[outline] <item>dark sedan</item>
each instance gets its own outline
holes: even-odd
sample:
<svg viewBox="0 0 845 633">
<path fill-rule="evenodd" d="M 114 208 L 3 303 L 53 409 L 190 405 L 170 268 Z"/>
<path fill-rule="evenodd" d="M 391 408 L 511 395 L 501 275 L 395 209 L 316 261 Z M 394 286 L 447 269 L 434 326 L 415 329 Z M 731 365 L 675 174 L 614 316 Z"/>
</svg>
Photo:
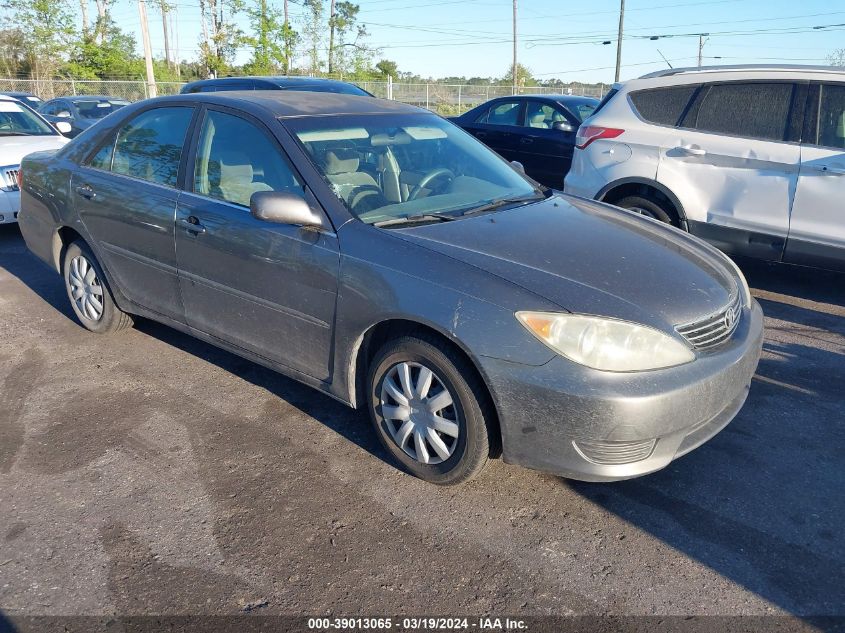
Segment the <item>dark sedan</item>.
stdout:
<svg viewBox="0 0 845 633">
<path fill-rule="evenodd" d="M 575 141 L 575 133 L 583 120 L 589 117 L 600 101 L 594 98 L 564 95 L 521 95 L 494 99 L 478 106 L 451 120 L 475 136 L 508 160 L 521 163 L 527 175 L 546 186 L 562 190 L 564 178 L 571 165 Z"/>
<path fill-rule="evenodd" d="M 289 90 L 313 92 L 323 92 L 364 96 L 372 96 L 370 93 L 351 83 L 330 79 L 307 77 L 277 76 L 279 77 L 228 77 L 195 81 L 183 86 L 179 93 L 186 94 L 205 92 L 237 91 L 248 90 Z"/>
<path fill-rule="evenodd" d="M 744 404 L 762 345 L 762 313 L 737 267 L 719 251 L 671 227 L 607 205 L 541 189 L 490 150 L 438 115 L 396 102 L 346 95 L 258 91 L 189 95 L 148 100 L 117 111 L 59 151 L 34 153 L 23 159 L 20 227 L 29 248 L 62 275 L 70 304 L 81 324 L 95 333 L 112 333 L 132 325 L 133 314 L 155 319 L 304 382 L 353 407 L 366 408 L 384 447 L 409 471 L 438 485 L 465 482 L 501 451 L 506 461 L 581 479 L 614 481 L 659 470 L 719 432 Z"/>
<path fill-rule="evenodd" d="M 70 123 L 71 130 L 64 135 L 72 138 L 113 112 L 129 104 L 127 100 L 109 96 L 74 96 L 53 99 L 42 104 L 37 111 L 53 124 L 61 122 Z"/>
</svg>

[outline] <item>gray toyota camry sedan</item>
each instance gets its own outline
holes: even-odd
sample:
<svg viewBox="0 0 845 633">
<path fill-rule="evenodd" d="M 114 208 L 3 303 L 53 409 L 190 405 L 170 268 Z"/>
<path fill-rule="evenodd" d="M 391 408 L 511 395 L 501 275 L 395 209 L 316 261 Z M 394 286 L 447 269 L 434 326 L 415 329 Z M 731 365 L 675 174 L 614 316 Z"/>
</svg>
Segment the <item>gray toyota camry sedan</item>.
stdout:
<svg viewBox="0 0 845 633">
<path fill-rule="evenodd" d="M 33 154 L 23 160 L 20 226 L 29 248 L 62 275 L 73 311 L 86 329 L 106 335 L 130 326 L 134 314 L 154 319 L 302 381 L 351 406 L 366 409 L 386 450 L 409 472 L 436 484 L 456 484 L 477 475 L 491 457 L 582 480 L 617 480 L 654 472 L 708 440 L 732 419 L 744 403 L 761 350 L 762 314 L 737 266 L 715 249 L 676 229 L 613 207 L 545 190 L 459 128 L 430 112 L 389 101 L 337 94 L 232 92 L 176 96 L 145 101 L 120 109 L 58 151 Z"/>
</svg>

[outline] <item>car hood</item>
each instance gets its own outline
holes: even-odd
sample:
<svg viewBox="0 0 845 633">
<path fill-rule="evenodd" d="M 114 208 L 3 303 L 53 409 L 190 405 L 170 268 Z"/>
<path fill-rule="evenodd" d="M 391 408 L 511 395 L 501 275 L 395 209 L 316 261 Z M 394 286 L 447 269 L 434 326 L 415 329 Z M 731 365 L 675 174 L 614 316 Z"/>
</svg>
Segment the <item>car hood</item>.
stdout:
<svg viewBox="0 0 845 633">
<path fill-rule="evenodd" d="M 18 165 L 23 157 L 31 153 L 44 150 L 57 149 L 66 144 L 69 140 L 61 136 L 8 136 L 6 137 L 0 137 L 0 165 Z"/>
<path fill-rule="evenodd" d="M 725 257 L 675 229 L 608 205 L 559 195 L 534 204 L 449 222 L 396 229 L 397 236 L 482 269 L 516 284 L 572 312 L 601 315 L 664 327 L 691 322 L 724 307 L 738 291 L 737 283 Z"/>
</svg>

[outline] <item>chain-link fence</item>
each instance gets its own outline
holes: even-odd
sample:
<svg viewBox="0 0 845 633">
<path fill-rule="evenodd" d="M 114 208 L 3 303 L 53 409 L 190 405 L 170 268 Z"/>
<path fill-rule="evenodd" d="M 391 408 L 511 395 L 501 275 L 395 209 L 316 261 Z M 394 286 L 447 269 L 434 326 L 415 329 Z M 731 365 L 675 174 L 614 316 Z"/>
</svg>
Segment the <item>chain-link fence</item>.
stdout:
<svg viewBox="0 0 845 633">
<path fill-rule="evenodd" d="M 387 98 L 429 109 L 442 115 L 457 115 L 494 97 L 512 95 L 512 86 L 424 83 L 408 83 L 377 81 L 352 82 L 378 97 Z M 144 81 L 78 80 L 42 80 L 0 79 L 0 92 L 30 92 L 46 100 L 61 96 L 86 95 L 107 95 L 132 101 L 140 100 L 149 97 L 147 85 Z M 607 85 L 583 85 L 574 83 L 564 87 L 525 86 L 519 89 L 519 94 L 568 94 L 601 98 L 607 90 Z M 156 87 L 159 95 L 177 94 L 184 84 L 177 82 L 157 82 Z"/>
</svg>

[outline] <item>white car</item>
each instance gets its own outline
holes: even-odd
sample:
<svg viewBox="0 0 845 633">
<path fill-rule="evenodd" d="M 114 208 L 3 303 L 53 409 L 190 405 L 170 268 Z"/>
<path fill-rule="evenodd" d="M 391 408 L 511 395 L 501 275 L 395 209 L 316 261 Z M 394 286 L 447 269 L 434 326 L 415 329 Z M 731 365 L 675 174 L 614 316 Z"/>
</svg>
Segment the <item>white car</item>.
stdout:
<svg viewBox="0 0 845 633">
<path fill-rule="evenodd" d="M 20 196 L 17 177 L 21 160 L 25 155 L 38 151 L 56 149 L 66 144 L 68 140 L 38 114 L 12 97 L 0 95 L 0 224 L 16 222 L 20 208 Z"/>
<path fill-rule="evenodd" d="M 674 69 L 654 73 L 613 87 L 594 113 L 579 129 L 572 167 L 565 180 L 566 193 L 601 200 L 665 221 L 706 239 L 728 253 L 845 270 L 845 214 L 841 205 L 845 195 L 845 71 L 824 67 L 794 66 L 734 66 L 693 69 Z"/>
</svg>

